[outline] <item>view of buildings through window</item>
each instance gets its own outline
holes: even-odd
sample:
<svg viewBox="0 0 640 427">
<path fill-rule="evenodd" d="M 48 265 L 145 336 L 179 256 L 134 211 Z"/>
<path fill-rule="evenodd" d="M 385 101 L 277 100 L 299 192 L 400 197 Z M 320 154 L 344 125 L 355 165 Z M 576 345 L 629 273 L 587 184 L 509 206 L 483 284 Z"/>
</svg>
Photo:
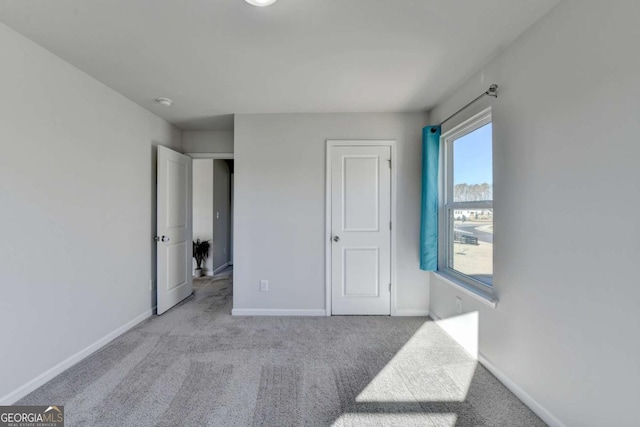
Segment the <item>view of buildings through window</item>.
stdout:
<svg viewBox="0 0 640 427">
<path fill-rule="evenodd" d="M 452 192 L 449 196 L 449 223 L 450 231 L 449 268 L 491 287 L 493 279 L 493 179 L 492 156 L 492 126 L 490 122 L 469 133 L 452 141 Z"/>
</svg>

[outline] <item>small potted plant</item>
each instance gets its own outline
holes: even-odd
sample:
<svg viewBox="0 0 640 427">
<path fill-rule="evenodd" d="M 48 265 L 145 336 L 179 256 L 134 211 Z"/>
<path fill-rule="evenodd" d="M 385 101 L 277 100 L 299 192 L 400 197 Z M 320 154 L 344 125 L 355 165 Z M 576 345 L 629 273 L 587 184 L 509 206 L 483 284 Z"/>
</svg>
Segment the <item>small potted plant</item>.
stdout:
<svg viewBox="0 0 640 427">
<path fill-rule="evenodd" d="M 197 267 L 195 270 L 195 277 L 202 277 L 204 274 L 203 264 L 205 263 L 209 255 L 210 244 L 209 241 L 202 241 L 199 239 L 193 242 L 193 256 L 196 261 Z"/>
</svg>

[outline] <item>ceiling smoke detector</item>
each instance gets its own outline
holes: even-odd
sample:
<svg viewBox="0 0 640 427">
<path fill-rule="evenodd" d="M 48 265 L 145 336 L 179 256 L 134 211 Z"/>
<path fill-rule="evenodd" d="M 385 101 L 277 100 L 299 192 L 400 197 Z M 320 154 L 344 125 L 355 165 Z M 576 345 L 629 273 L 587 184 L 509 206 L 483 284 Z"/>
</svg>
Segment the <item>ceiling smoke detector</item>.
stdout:
<svg viewBox="0 0 640 427">
<path fill-rule="evenodd" d="M 157 98 L 156 101 L 159 104 L 163 106 L 170 107 L 172 104 L 173 102 L 174 101 L 168 98 Z"/>
<path fill-rule="evenodd" d="M 278 0 L 244 0 L 248 3 L 255 6 L 262 7 L 271 5 L 277 1 Z"/>
</svg>

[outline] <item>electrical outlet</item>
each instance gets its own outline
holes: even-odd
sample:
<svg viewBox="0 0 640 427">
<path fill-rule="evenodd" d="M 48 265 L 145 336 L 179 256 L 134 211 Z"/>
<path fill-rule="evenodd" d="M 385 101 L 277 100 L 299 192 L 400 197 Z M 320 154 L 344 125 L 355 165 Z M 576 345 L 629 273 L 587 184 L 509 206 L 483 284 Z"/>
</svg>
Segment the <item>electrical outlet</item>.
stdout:
<svg viewBox="0 0 640 427">
<path fill-rule="evenodd" d="M 219 219 L 220 215 L 219 212 L 216 212 L 216 219 Z"/>
<path fill-rule="evenodd" d="M 267 292 L 269 289 L 269 284 L 268 280 L 261 280 L 260 283 L 260 291 L 265 292 Z"/>
<path fill-rule="evenodd" d="M 456 297 L 455 305 L 456 313 L 461 314 L 463 309 L 461 297 Z"/>
</svg>

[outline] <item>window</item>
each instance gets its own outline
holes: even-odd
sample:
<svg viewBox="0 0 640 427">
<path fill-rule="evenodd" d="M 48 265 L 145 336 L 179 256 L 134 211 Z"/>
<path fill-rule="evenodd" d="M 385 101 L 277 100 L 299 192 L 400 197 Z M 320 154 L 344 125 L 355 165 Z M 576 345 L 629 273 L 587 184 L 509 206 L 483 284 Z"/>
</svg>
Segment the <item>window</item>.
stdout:
<svg viewBox="0 0 640 427">
<path fill-rule="evenodd" d="M 493 186 L 492 135 L 491 112 L 488 110 L 457 127 L 443 136 L 444 170 L 443 193 L 440 217 L 440 240 L 439 270 L 468 285 L 485 292 L 490 291 L 493 283 Z"/>
</svg>

